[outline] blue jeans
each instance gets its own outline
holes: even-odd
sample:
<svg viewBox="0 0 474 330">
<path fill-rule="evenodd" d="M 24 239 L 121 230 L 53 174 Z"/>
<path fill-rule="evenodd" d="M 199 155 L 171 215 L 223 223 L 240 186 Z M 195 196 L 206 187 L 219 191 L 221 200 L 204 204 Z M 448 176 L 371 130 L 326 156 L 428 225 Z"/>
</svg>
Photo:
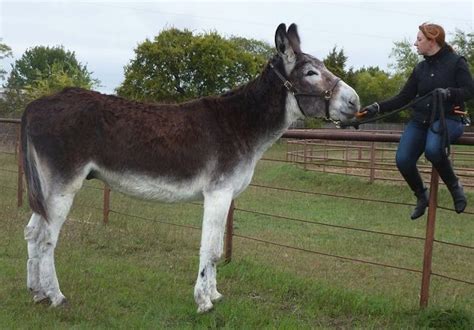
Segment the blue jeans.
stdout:
<svg viewBox="0 0 474 330">
<path fill-rule="evenodd" d="M 429 124 L 425 124 L 411 119 L 402 135 L 396 154 L 396 163 L 400 172 L 412 190 L 416 194 L 422 193 L 425 187 L 416 164 L 423 152 L 428 160 L 432 163 L 447 186 L 450 187 L 456 184 L 458 180 L 455 174 L 451 163 L 449 159 L 444 153 L 442 149 L 442 135 L 434 133 L 429 127 Z M 446 123 L 449 141 L 454 142 L 463 134 L 464 128 L 463 123 L 450 119 L 446 119 Z M 439 131 L 440 122 L 438 120 L 432 124 L 435 131 Z"/>
</svg>

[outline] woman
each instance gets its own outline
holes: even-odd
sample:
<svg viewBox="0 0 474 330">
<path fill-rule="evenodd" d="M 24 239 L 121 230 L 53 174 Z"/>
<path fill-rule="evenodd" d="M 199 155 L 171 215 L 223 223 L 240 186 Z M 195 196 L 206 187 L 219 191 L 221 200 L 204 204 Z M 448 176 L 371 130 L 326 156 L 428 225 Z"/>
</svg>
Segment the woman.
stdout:
<svg viewBox="0 0 474 330">
<path fill-rule="evenodd" d="M 381 102 L 372 104 L 362 109 L 360 114 L 369 117 L 375 116 L 377 113 L 401 108 L 416 98 L 420 101 L 413 104 L 413 115 L 401 137 L 396 156 L 397 167 L 417 198 L 417 204 L 411 215 L 411 219 L 417 219 L 423 215 L 428 204 L 428 193 L 416 165 L 417 161 L 423 152 L 436 169 L 452 195 L 455 211 L 459 213 L 463 212 L 467 204 L 463 188 L 455 174 L 451 163 L 443 147 L 443 137 L 439 132 L 444 126 L 439 113 L 433 113 L 433 99 L 430 94 L 436 90 L 441 96 L 445 111 L 445 119 L 448 139 L 452 143 L 463 134 L 463 124 L 459 109 L 464 109 L 464 101 L 474 96 L 474 84 L 465 58 L 454 53 L 452 47 L 445 42 L 445 31 L 440 25 L 425 23 L 420 26 L 414 45 L 417 49 L 418 54 L 424 56 L 424 60 L 415 67 L 405 85 L 397 96 Z"/>
</svg>

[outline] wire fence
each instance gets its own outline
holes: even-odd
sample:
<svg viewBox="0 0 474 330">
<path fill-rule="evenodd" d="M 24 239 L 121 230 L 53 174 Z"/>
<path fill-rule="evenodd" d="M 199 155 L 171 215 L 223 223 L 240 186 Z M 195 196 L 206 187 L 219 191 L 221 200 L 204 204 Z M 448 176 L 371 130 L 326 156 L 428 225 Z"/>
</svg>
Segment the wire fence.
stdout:
<svg viewBox="0 0 474 330">
<path fill-rule="evenodd" d="M 312 140 L 301 139 L 288 141 L 286 157 L 286 161 L 297 164 L 307 170 L 328 173 L 340 174 L 357 177 L 368 178 L 369 182 L 381 181 L 404 182 L 394 162 L 396 149 L 396 143 L 390 143 L 351 141 Z M 474 151 L 469 149 L 465 146 L 453 146 L 450 157 L 456 169 L 457 175 L 463 179 L 463 185 L 470 188 L 474 187 L 474 155 Z M 425 180 L 431 176 L 431 165 L 423 156 L 418 163 L 418 167 Z M 400 134 L 400 131 L 383 131 L 392 134 Z M 464 133 L 466 137 L 474 135 L 474 133 Z"/>
<path fill-rule="evenodd" d="M 437 208 L 452 212 L 449 208 L 437 206 L 438 175 L 435 171 L 431 173 L 431 188 L 430 205 L 428 213 L 427 232 L 425 237 L 333 224 L 318 220 L 311 220 L 241 207 L 237 207 L 232 203 L 227 221 L 225 245 L 225 257 L 227 261 L 231 261 L 233 240 L 235 238 L 311 254 L 348 261 L 353 263 L 366 264 L 377 267 L 394 269 L 405 272 L 422 274 L 422 281 L 420 297 L 420 306 L 427 307 L 430 278 L 432 276 L 469 285 L 474 285 L 473 281 L 461 276 L 450 276 L 432 271 L 431 266 L 432 252 L 434 243 L 454 248 L 459 248 L 474 252 L 474 246 L 434 239 L 434 228 Z M 285 243 L 262 238 L 249 236 L 234 232 L 234 212 L 241 215 L 250 214 L 281 221 L 304 224 L 311 226 L 322 226 L 345 231 L 387 236 L 416 241 L 425 243 L 423 269 L 419 269 L 365 259 L 351 257 L 334 253 L 329 253 L 313 249 L 295 246 Z M 292 131 L 286 133 L 285 138 L 295 138 L 299 140 L 287 140 L 288 147 L 285 158 L 281 159 L 269 158 L 263 158 L 266 162 L 287 164 L 294 163 L 309 170 L 318 157 L 314 156 L 315 151 L 310 151 L 309 146 L 325 146 L 324 153 L 330 154 L 334 146 L 325 141 L 346 141 L 346 146 L 338 144 L 337 153 L 342 148 L 349 150 L 349 145 L 347 141 L 393 143 L 399 138 L 399 133 L 365 133 L 357 132 L 351 134 L 322 130 L 318 132 Z M 15 128 L 10 130 L 11 133 L 1 133 L 0 137 L 4 136 L 8 150 L 0 150 L 0 155 L 6 155 L 16 161 L 2 162 L 4 167 L 0 167 L 0 178 L 4 172 L 7 176 L 18 175 L 17 187 L 0 184 L 0 187 L 18 191 L 18 206 L 22 205 L 24 188 L 22 176 L 18 138 L 18 122 L 7 122 L 6 125 L 14 125 Z M 103 193 L 102 206 L 76 203 L 77 207 L 92 208 L 103 213 L 103 222 L 108 224 L 110 215 L 132 218 L 142 221 L 152 222 L 192 230 L 202 230 L 199 226 L 132 214 L 111 208 L 110 198 L 111 190 L 107 187 L 100 188 L 86 183 L 84 188 Z M 251 187 L 255 189 L 268 190 L 296 195 L 301 194 L 327 197 L 337 199 L 344 199 L 398 206 L 413 206 L 413 204 L 387 200 L 364 198 L 323 192 L 309 191 L 252 183 Z M 474 145 L 474 136 L 468 135 L 459 142 L 465 145 Z M 377 148 L 370 146 L 371 151 L 393 152 L 392 148 Z M 367 165 L 369 170 L 377 169 L 380 165 L 369 161 Z M 367 145 L 362 148 L 358 147 L 357 153 L 363 154 L 367 149 Z M 303 150 L 296 151 L 292 149 L 295 145 L 304 146 Z M 462 156 L 470 156 L 474 154 L 470 151 L 463 151 Z M 474 215 L 472 211 L 467 210 L 464 215 L 468 217 Z M 387 156 L 381 155 L 382 162 L 388 162 Z M 472 173 L 473 169 L 467 167 L 467 172 Z M 195 205 L 202 207 L 201 203 L 191 203 Z M 377 157 L 369 156 L 372 160 Z M 350 156 L 345 159 L 350 161 Z M 373 165 L 374 169 L 369 167 Z"/>
</svg>

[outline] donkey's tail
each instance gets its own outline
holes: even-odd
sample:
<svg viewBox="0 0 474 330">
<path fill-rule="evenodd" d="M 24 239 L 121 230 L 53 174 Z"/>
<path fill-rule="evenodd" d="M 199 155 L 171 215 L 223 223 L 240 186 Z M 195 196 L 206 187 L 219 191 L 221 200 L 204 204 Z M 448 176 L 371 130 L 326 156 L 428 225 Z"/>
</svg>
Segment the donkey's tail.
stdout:
<svg viewBox="0 0 474 330">
<path fill-rule="evenodd" d="M 27 185 L 29 202 L 32 211 L 42 216 L 46 221 L 48 220 L 46 206 L 43 191 L 41 185 L 40 175 L 38 171 L 36 159 L 36 153 L 29 137 L 27 123 L 27 111 L 25 111 L 22 117 L 21 124 L 21 138 L 22 158 L 22 162 Z"/>
</svg>

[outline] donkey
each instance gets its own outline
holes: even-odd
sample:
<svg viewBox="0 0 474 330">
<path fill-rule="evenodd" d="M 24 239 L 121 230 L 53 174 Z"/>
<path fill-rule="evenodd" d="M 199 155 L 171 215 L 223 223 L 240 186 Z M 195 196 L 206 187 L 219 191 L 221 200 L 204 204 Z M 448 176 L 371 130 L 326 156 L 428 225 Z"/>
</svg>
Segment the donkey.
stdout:
<svg viewBox="0 0 474 330">
<path fill-rule="evenodd" d="M 213 303 L 222 297 L 216 287 L 216 264 L 223 251 L 223 239 L 227 215 L 231 201 L 249 185 L 257 162 L 265 151 L 275 142 L 296 119 L 306 116 L 325 117 L 337 123 L 351 123 L 360 106 L 359 98 L 355 91 L 329 71 L 320 60 L 302 52 L 296 25 L 292 24 L 287 30 L 285 24 L 279 24 L 275 34 L 276 54 L 269 61 L 259 76 L 247 84 L 218 96 L 205 97 L 179 104 L 145 104 L 77 88 L 67 88 L 57 94 L 40 98 L 30 103 L 22 116 L 22 135 L 23 161 L 28 189 L 29 201 L 33 213 L 24 233 L 28 246 L 27 286 L 35 302 L 49 299 L 52 307 L 67 303 L 60 289 L 55 269 L 54 253 L 61 227 L 66 219 L 76 194 L 86 178 L 103 180 L 114 190 L 141 198 L 174 202 L 204 199 L 204 208 L 199 267 L 193 296 L 200 312 L 205 312 L 213 308 Z"/>
</svg>

